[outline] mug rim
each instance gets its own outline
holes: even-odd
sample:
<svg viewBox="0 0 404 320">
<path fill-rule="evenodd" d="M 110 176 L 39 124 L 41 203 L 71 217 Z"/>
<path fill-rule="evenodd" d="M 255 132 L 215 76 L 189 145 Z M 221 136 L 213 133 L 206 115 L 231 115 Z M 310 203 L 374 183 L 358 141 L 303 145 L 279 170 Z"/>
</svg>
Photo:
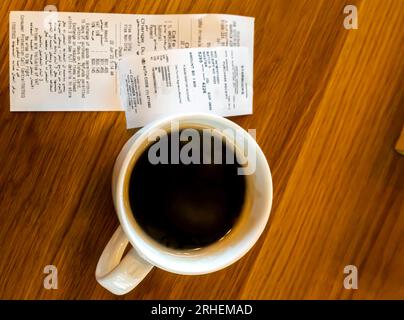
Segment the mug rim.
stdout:
<svg viewBox="0 0 404 320">
<path fill-rule="evenodd" d="M 213 272 L 232 264 L 246 254 L 256 242 L 264 230 L 270 215 L 273 195 L 272 177 L 268 163 L 265 156 L 255 140 L 245 130 L 235 123 L 225 118 L 216 115 L 203 113 L 187 113 L 172 115 L 155 120 L 139 130 L 136 134 L 129 139 L 123 150 L 123 158 L 120 164 L 116 162 L 113 175 L 117 174 L 113 187 L 115 208 L 122 227 L 130 242 L 142 258 L 162 269 L 170 272 L 182 274 L 203 274 Z M 239 130 L 254 144 L 257 160 L 264 164 L 266 185 L 268 192 L 266 198 L 265 211 L 256 229 L 241 249 L 236 251 L 231 254 L 227 253 L 221 257 L 217 254 L 213 254 L 214 246 L 217 242 L 200 249 L 175 249 L 165 246 L 149 236 L 136 221 L 132 213 L 128 199 L 125 195 L 128 181 L 128 173 L 131 169 L 136 153 L 141 153 L 139 148 L 144 145 L 149 133 L 154 129 L 165 127 L 174 120 L 199 122 L 204 120 L 219 123 L 232 129 Z"/>
</svg>

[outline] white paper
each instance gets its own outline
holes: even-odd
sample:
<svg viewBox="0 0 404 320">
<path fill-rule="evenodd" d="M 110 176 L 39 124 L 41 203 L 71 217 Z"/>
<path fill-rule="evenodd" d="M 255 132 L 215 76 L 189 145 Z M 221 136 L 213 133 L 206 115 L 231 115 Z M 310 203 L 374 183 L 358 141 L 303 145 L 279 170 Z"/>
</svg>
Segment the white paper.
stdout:
<svg viewBox="0 0 404 320">
<path fill-rule="evenodd" d="M 160 117 L 176 113 L 201 112 L 218 114 L 224 116 L 230 116 L 252 114 L 252 72 L 248 57 L 249 53 L 246 47 L 213 47 L 211 48 L 202 48 L 182 49 L 154 52 L 146 52 L 144 56 L 132 56 L 124 58 L 118 63 L 118 75 L 121 101 L 126 113 L 127 128 L 133 128 L 142 126 Z"/>
<path fill-rule="evenodd" d="M 251 62 L 253 55 L 253 34 L 254 18 L 216 14 L 178 15 L 147 15 L 57 12 L 31 12 L 10 12 L 9 38 L 10 76 L 10 111 L 100 111 L 123 110 L 120 104 L 116 76 L 117 63 L 123 57 L 131 55 L 142 55 L 148 51 L 152 51 L 194 47 L 230 46 L 244 46 L 248 48 Z"/>
</svg>

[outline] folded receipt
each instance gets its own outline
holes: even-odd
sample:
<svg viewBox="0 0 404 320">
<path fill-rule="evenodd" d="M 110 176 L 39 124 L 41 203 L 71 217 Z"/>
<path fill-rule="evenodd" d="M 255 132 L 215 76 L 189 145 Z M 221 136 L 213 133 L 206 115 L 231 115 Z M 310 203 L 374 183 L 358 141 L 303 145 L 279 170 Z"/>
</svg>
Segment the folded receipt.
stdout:
<svg viewBox="0 0 404 320">
<path fill-rule="evenodd" d="M 211 48 L 203 48 L 181 49 L 145 53 L 142 57 L 132 56 L 122 59 L 118 65 L 118 72 L 121 102 L 126 112 L 127 128 L 140 127 L 160 117 L 177 113 L 202 112 L 228 116 L 252 114 L 252 72 L 248 57 L 249 52 L 247 47 L 213 47 Z"/>
</svg>

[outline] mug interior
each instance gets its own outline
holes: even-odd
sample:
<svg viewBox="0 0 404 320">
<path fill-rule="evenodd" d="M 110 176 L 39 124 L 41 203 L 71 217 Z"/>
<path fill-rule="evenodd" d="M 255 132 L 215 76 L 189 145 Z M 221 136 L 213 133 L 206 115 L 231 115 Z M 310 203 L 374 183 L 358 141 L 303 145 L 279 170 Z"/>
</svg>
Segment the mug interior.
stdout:
<svg viewBox="0 0 404 320">
<path fill-rule="evenodd" d="M 121 224 L 131 243 L 142 257 L 158 267 L 171 272 L 185 274 L 201 274 L 216 271 L 234 262 L 243 256 L 254 244 L 264 229 L 269 216 L 272 199 L 272 184 L 270 171 L 265 157 L 253 138 L 243 129 L 231 121 L 217 116 L 201 114 L 202 115 L 186 115 L 170 117 L 153 123 L 143 128 L 127 151 L 119 173 L 116 189 L 115 204 Z M 138 159 L 154 141 L 148 141 L 149 136 L 155 129 L 162 129 L 170 133 L 172 121 L 179 121 L 179 130 L 187 128 L 204 129 L 218 129 L 221 133 L 225 128 L 241 132 L 245 143 L 252 143 L 256 161 L 255 172 L 246 176 L 246 185 L 245 200 L 240 215 L 230 231 L 218 241 L 203 247 L 192 249 L 176 249 L 163 245 L 147 234 L 137 222 L 131 208 L 129 198 L 129 183 L 132 171 Z M 238 159 L 246 159 L 236 139 L 234 149 Z"/>
</svg>

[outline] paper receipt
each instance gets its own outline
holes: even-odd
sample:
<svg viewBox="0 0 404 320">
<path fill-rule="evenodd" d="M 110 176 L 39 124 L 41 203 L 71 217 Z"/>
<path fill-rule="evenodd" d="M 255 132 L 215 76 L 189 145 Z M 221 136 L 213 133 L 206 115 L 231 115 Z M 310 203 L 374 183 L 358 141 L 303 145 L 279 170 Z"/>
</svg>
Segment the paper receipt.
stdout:
<svg viewBox="0 0 404 320">
<path fill-rule="evenodd" d="M 230 116 L 248 114 L 252 114 L 252 72 L 248 57 L 249 53 L 247 47 L 215 47 L 213 48 L 202 48 L 182 49 L 145 53 L 142 57 L 133 56 L 122 59 L 118 65 L 118 72 L 121 102 L 125 109 L 128 128 L 140 127 L 159 117 L 176 113 L 199 112 L 213 113 L 224 116 Z"/>
<path fill-rule="evenodd" d="M 10 100 L 10 111 L 100 111 L 123 110 L 119 100 L 116 72 L 119 60 L 130 55 L 143 56 L 150 59 L 146 52 L 184 48 L 225 46 L 226 47 L 247 47 L 250 61 L 253 55 L 253 38 L 254 18 L 215 14 L 177 15 L 150 15 L 50 12 L 10 12 L 9 27 Z"/>
</svg>

